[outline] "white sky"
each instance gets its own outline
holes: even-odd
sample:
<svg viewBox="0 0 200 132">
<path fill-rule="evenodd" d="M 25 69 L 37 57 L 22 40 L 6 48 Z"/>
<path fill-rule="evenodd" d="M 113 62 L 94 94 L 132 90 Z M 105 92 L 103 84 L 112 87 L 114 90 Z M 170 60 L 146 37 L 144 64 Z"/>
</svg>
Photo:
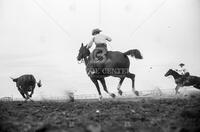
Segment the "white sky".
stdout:
<svg viewBox="0 0 200 132">
<path fill-rule="evenodd" d="M 131 62 L 130 71 L 136 74 L 136 89 L 141 90 L 152 89 L 156 87 L 164 88 L 174 88 L 174 83 L 171 79 L 162 77 L 169 68 L 175 68 L 180 62 L 185 63 L 191 74 L 200 76 L 200 0 L 105 0 L 0 0 L 0 80 L 0 97 L 7 96 L 21 97 L 14 84 L 9 78 L 9 76 L 16 77 L 28 73 L 34 74 L 37 80 L 41 79 L 43 84 L 43 88 L 36 88 L 34 97 L 49 96 L 62 96 L 66 90 L 74 91 L 78 94 L 97 94 L 97 90 L 86 74 L 84 64 L 78 65 L 76 59 L 81 42 L 85 44 L 89 42 L 91 38 L 91 30 L 97 27 L 101 28 L 104 34 L 110 36 L 113 40 L 108 47 L 112 50 L 119 50 L 124 52 L 130 49 L 139 49 L 144 56 L 144 60 L 137 60 L 130 58 Z M 111 77 L 106 79 L 109 91 L 117 92 L 116 87 L 119 79 Z M 122 91 L 131 91 L 131 81 L 127 78 L 122 85 Z M 149 70 L 152 65 L 153 69 Z"/>
</svg>

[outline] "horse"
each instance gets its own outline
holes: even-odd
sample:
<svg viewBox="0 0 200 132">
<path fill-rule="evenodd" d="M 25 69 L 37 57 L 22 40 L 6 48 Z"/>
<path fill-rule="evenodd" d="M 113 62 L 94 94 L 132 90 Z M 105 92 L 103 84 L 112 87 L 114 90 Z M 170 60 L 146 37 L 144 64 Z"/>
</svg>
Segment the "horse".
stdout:
<svg viewBox="0 0 200 132">
<path fill-rule="evenodd" d="M 24 74 L 26 75 L 23 75 L 17 78 L 15 78 L 9 77 L 14 81 L 12 82 L 16 82 L 16 86 L 18 89 L 18 90 L 22 96 L 25 100 L 26 101 L 31 98 L 34 92 L 35 86 L 36 83 L 38 87 L 41 87 L 42 86 L 41 81 L 40 79 L 39 82 L 36 82 L 36 80 L 33 75 L 29 74 Z M 29 93 L 30 91 L 30 95 Z"/>
<path fill-rule="evenodd" d="M 94 59 L 94 57 L 92 53 L 90 55 L 90 51 L 87 47 L 87 45 L 84 46 L 82 42 L 80 49 L 79 48 L 79 53 L 77 57 L 78 62 L 85 62 L 86 67 L 86 71 L 92 82 L 93 82 L 97 89 L 99 96 L 99 100 L 103 99 L 102 98 L 102 97 L 98 81 L 100 81 L 102 85 L 105 92 L 109 94 L 112 98 L 115 98 L 116 95 L 114 93 L 110 93 L 107 89 L 105 78 L 106 77 L 110 76 L 117 77 L 120 79 L 119 83 L 117 87 L 118 93 L 120 95 L 122 95 L 123 92 L 122 91 L 120 88 L 123 82 L 126 77 L 131 79 L 132 81 L 132 89 L 133 93 L 137 96 L 139 96 L 139 92 L 136 90 L 135 89 L 134 84 L 135 78 L 135 74 L 129 72 L 130 62 L 128 56 L 131 55 L 131 56 L 136 58 L 137 59 L 143 59 L 143 57 L 138 49 L 128 50 L 129 51 L 123 53 L 118 51 L 107 51 L 102 58 L 103 58 L 103 61 L 93 61 L 97 58 Z"/>
<path fill-rule="evenodd" d="M 181 75 L 177 72 L 175 70 L 169 69 L 165 75 L 165 77 L 167 77 L 171 75 L 171 77 L 172 75 L 175 81 L 176 85 L 175 90 L 177 95 L 179 93 L 178 91 L 181 87 L 188 86 L 194 86 L 192 87 L 199 89 L 200 91 L 200 77 L 188 75 L 186 78 L 184 75 Z"/>
</svg>

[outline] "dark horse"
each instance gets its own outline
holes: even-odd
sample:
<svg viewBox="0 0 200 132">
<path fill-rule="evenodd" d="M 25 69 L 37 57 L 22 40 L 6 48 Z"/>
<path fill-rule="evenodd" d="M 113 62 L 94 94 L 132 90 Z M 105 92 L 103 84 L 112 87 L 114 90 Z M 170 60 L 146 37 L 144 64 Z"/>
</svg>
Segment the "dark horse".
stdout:
<svg viewBox="0 0 200 132">
<path fill-rule="evenodd" d="M 129 70 L 130 62 L 128 56 L 129 55 L 133 56 L 138 59 L 142 59 L 143 58 L 139 50 L 136 49 L 130 50 L 124 53 L 117 51 L 108 51 L 105 56 L 105 61 L 102 62 L 104 63 L 94 63 L 93 61 L 93 57 L 88 48 L 82 44 L 80 48 L 79 53 L 77 57 L 77 60 L 80 61 L 84 60 L 86 66 L 86 70 L 88 75 L 92 81 L 95 85 L 98 91 L 100 101 L 102 98 L 102 97 L 98 81 L 100 81 L 101 82 L 105 92 L 109 94 L 110 96 L 114 98 L 115 96 L 115 94 L 108 92 L 105 80 L 104 78 L 110 76 L 112 76 L 120 78 L 120 80 L 117 88 L 120 95 L 122 95 L 122 90 L 121 92 L 120 88 L 125 78 L 126 77 L 131 79 L 132 81 L 132 87 L 133 93 L 135 93 L 138 97 L 139 93 L 139 92 L 135 90 L 134 85 L 135 78 L 135 74 L 130 73 Z"/>
<path fill-rule="evenodd" d="M 190 76 L 190 75 L 186 77 L 183 75 L 181 75 L 175 71 L 171 69 L 169 69 L 165 75 L 166 77 L 170 75 L 172 75 L 174 77 L 175 81 L 175 82 L 177 85 L 175 89 L 177 95 L 178 93 L 178 91 L 180 87 L 188 86 L 192 86 L 198 89 L 200 89 L 200 77 L 194 76 Z"/>
</svg>

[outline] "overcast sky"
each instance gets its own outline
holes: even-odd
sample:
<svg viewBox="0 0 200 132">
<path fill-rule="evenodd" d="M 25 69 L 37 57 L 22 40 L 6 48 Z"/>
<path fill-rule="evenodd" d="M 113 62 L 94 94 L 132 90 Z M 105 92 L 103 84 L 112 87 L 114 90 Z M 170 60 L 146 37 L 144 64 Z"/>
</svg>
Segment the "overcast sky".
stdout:
<svg viewBox="0 0 200 132">
<path fill-rule="evenodd" d="M 104 0 L 0 0 L 0 80 L 0 97 L 6 96 L 21 97 L 14 84 L 9 77 L 16 77 L 27 73 L 35 75 L 37 80 L 41 79 L 43 84 L 43 88 L 36 88 L 33 97 L 50 96 L 61 96 L 68 90 L 76 92 L 76 94 L 97 94 L 97 90 L 86 74 L 84 64 L 78 65 L 76 58 L 81 43 L 87 44 L 91 38 L 91 31 L 94 27 L 102 29 L 104 34 L 109 36 L 114 40 L 107 45 L 110 50 L 119 50 L 124 52 L 130 49 L 139 49 L 144 56 L 144 60 L 136 60 L 130 57 L 131 63 L 130 71 L 136 74 L 136 90 L 154 89 L 156 86 L 162 89 L 175 88 L 172 78 L 165 78 L 164 75 L 169 68 L 176 68 L 179 63 L 185 63 L 191 74 L 200 76 L 200 0 Z M 106 79 L 109 91 L 117 92 L 116 88 L 119 80 L 116 78 L 111 77 Z M 131 81 L 127 78 L 122 86 L 122 91 L 131 91 Z"/>
</svg>

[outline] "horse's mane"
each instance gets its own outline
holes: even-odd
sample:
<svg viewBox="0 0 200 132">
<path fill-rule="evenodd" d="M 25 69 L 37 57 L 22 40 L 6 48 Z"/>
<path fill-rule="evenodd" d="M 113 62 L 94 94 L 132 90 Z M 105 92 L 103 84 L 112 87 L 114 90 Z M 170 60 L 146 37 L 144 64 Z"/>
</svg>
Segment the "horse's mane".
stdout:
<svg viewBox="0 0 200 132">
<path fill-rule="evenodd" d="M 182 75 L 177 72 L 176 70 L 170 69 L 168 70 L 173 72 L 171 75 L 176 78 L 178 78 L 182 76 Z"/>
<path fill-rule="evenodd" d="M 176 73 L 180 75 L 182 74 L 180 74 L 175 70 L 173 69 L 169 69 Z"/>
</svg>

